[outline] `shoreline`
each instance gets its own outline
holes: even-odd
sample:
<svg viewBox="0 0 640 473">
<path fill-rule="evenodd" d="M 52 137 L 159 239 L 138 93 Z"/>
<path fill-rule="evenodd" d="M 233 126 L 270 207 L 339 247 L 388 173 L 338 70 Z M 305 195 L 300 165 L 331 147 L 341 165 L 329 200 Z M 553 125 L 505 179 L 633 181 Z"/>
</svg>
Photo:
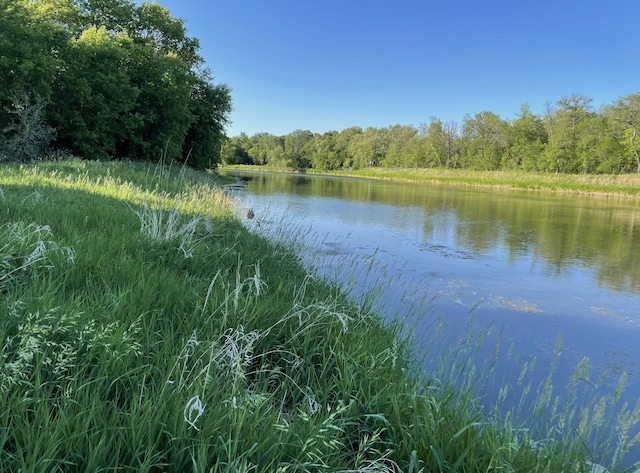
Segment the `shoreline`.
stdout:
<svg viewBox="0 0 640 473">
<path fill-rule="evenodd" d="M 631 199 L 640 199 L 640 175 L 576 175 L 511 172 L 428 169 L 411 170 L 400 168 L 372 168 L 344 171 L 323 171 L 307 170 L 303 172 L 297 172 L 290 169 L 268 166 L 244 165 L 227 165 L 219 167 L 221 171 L 262 172 L 318 176 L 382 180 L 388 180 L 398 182 L 427 183 L 465 187 L 472 187 L 545 192 L 560 194 L 571 194 L 602 198 L 613 197 Z"/>
<path fill-rule="evenodd" d="M 246 229 L 216 177 L 193 171 L 148 166 L 139 163 L 71 161 L 4 167 L 0 180 L 0 208 L 3 214 L 3 251 L 11 256 L 0 269 L 0 288 L 7 301 L 0 305 L 0 331 L 9 335 L 3 347 L 6 358 L 1 406 L 9 415 L 6 420 L 5 451 L 2 468 L 40 470 L 53 464 L 72 464 L 79 469 L 140 467 L 140 457 L 148 458 L 147 468 L 189 472 L 197 461 L 213 469 L 269 471 L 275 465 L 302 471 L 351 471 L 391 465 L 402 471 L 448 471 L 454 463 L 469 471 L 486 471 L 498 463 L 519 471 L 595 471 L 580 438 L 569 431 L 554 434 L 555 446 L 530 442 L 534 438 L 548 438 L 509 419 L 485 417 L 468 388 L 460 390 L 431 380 L 415 368 L 413 346 L 398 324 L 386 321 L 369 308 L 352 304 L 343 287 L 309 273 L 288 244 L 274 241 Z M 12 447 L 26 453 L 24 461 L 11 454 Z M 211 458 L 228 458 L 228 463 L 211 465 Z M 616 456 L 609 469 L 622 470 Z M 26 353 L 35 344 L 38 354 Z M 210 439 L 229 439 L 222 445 Z"/>
</svg>

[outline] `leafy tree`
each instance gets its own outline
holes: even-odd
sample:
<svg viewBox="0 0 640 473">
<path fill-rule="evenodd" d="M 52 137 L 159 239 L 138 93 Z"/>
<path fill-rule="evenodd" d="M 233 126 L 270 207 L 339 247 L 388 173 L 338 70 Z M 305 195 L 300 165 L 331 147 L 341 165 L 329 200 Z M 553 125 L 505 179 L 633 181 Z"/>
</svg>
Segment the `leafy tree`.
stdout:
<svg viewBox="0 0 640 473">
<path fill-rule="evenodd" d="M 578 172 L 580 168 L 580 162 L 577 152 L 577 146 L 583 132 L 585 121 L 593 116 L 589 105 L 592 100 L 578 94 L 560 99 L 557 104 L 560 107 L 553 112 L 553 116 L 548 118 L 548 122 L 554 124 L 549 129 L 549 141 L 543 161 L 545 170 L 555 172 L 567 172 L 571 173 Z"/>
<path fill-rule="evenodd" d="M 530 111 L 529 105 L 525 103 L 521 106 L 520 113 L 516 119 L 511 123 L 510 132 L 511 138 L 508 156 L 503 162 L 503 168 L 510 169 L 521 169 L 529 171 L 537 170 L 539 157 L 544 151 L 548 138 L 542 117 L 534 114 Z"/>
<path fill-rule="evenodd" d="M 405 166 L 416 168 L 426 167 L 427 155 L 426 150 L 420 137 L 417 130 L 414 127 L 414 134 L 405 143 L 403 147 L 404 155 L 405 157 L 403 161 Z"/>
<path fill-rule="evenodd" d="M 269 135 L 263 139 L 266 139 L 269 144 L 270 142 L 270 148 L 267 154 L 266 159 L 268 164 L 274 164 L 283 165 L 285 160 L 285 152 L 284 137 L 278 136 Z"/>
<path fill-rule="evenodd" d="M 80 22 L 80 15 L 77 6 L 73 0 L 32 0 L 30 1 L 24 1 L 34 17 L 39 19 L 43 24 L 52 25 L 64 31 L 64 38 L 77 37 L 82 30 L 78 29 Z"/>
<path fill-rule="evenodd" d="M 261 165 L 268 164 L 276 166 L 284 166 L 284 138 L 266 133 L 260 133 L 246 139 L 246 144 L 251 160 L 253 164 Z"/>
<path fill-rule="evenodd" d="M 418 167 L 422 162 L 417 144 L 417 131 L 414 127 L 408 126 L 395 125 L 389 128 L 387 132 L 388 147 L 382 162 L 385 167 L 396 167 L 405 166 Z"/>
<path fill-rule="evenodd" d="M 221 161 L 225 164 L 252 164 L 251 160 L 247 151 L 242 145 L 240 137 L 234 137 L 224 141 L 221 150 Z"/>
<path fill-rule="evenodd" d="M 314 136 L 311 144 L 312 152 L 311 159 L 313 168 L 321 170 L 332 170 L 339 169 L 342 165 L 339 153 L 336 148 L 338 132 L 334 131 L 330 131 L 320 135 Z"/>
<path fill-rule="evenodd" d="M 485 111 L 477 114 L 472 117 L 468 115 L 465 117 L 462 128 L 462 135 L 465 145 L 465 158 L 467 166 L 474 169 L 487 170 L 494 170 L 498 169 L 508 149 L 508 145 L 507 132 L 508 124 L 493 112 Z"/>
<path fill-rule="evenodd" d="M 507 169 L 533 171 L 600 173 L 625 172 L 639 169 L 640 142 L 637 138 L 640 113 L 640 93 L 622 98 L 612 106 L 603 108 L 599 115 L 589 108 L 590 99 L 576 95 L 560 99 L 555 106 L 548 104 L 544 115 L 534 114 L 525 102 L 514 120 L 507 122 L 491 111 L 466 116 L 460 132 L 456 121 L 444 123 L 436 117 L 431 117 L 429 123 L 417 129 L 411 126 L 396 125 L 386 128 L 370 128 L 350 127 L 339 132 L 333 131 L 320 135 L 298 129 L 285 137 L 262 133 L 248 137 L 242 133 L 239 147 L 248 152 L 249 162 L 303 169 L 309 166 L 319 169 L 361 168 L 368 166 L 429 167 L 467 168 L 489 170 Z M 234 159 L 245 159 L 236 153 Z"/>
<path fill-rule="evenodd" d="M 444 123 L 436 117 L 430 117 L 430 121 L 428 125 L 423 125 L 422 129 L 423 141 L 423 146 L 425 154 L 425 165 L 428 167 L 458 167 L 457 136 L 458 124 L 454 121 Z"/>
<path fill-rule="evenodd" d="M 311 165 L 311 151 L 310 146 L 307 146 L 313 138 L 313 133 L 308 130 L 295 130 L 286 136 L 284 140 L 284 154 L 286 165 L 294 170 L 300 171 L 309 168 Z"/>
<path fill-rule="evenodd" d="M 200 57 L 198 40 L 187 35 L 183 20 L 173 18 L 168 10 L 156 3 L 143 2 L 138 4 L 128 0 L 0 0 L 0 107 L 10 106 L 10 96 L 25 92 L 48 103 L 47 120 L 58 129 L 58 143 L 87 158 L 110 158 L 157 159 L 162 156 L 188 162 L 197 167 L 215 166 L 220 161 L 220 149 L 232 104 L 228 86 L 214 84 Z"/>
<path fill-rule="evenodd" d="M 125 142 L 127 146 L 120 154 L 154 159 L 164 154 L 168 158 L 187 162 L 197 168 L 217 165 L 220 160 L 220 151 L 231 106 L 230 90 L 225 84 L 215 85 L 208 70 L 201 71 L 202 59 L 198 54 L 199 46 L 197 39 L 187 36 L 183 20 L 171 18 L 170 11 L 156 3 L 144 2 L 134 10 L 128 33 L 134 41 L 131 52 L 130 79 L 140 92 L 133 114 L 142 118 L 139 126 L 131 129 L 129 137 Z"/>
<path fill-rule="evenodd" d="M 625 156 L 629 162 L 633 162 L 636 172 L 640 174 L 640 92 L 622 97 L 612 106 L 605 109 L 605 114 L 619 125 L 622 133 L 619 138 L 625 149 Z"/>
<path fill-rule="evenodd" d="M 624 154 L 624 146 L 616 137 L 611 129 L 612 122 L 602 115 L 595 115 L 584 120 L 581 125 L 581 134 L 576 147 L 576 154 L 579 166 L 578 171 L 586 174 L 591 173 L 616 173 L 620 172 Z"/>
<path fill-rule="evenodd" d="M 225 85 L 213 85 L 211 81 L 198 79 L 192 88 L 190 100 L 191 114 L 194 119 L 187 132 L 183 145 L 183 161 L 188 163 L 192 167 L 200 169 L 217 167 L 221 160 L 221 147 L 225 137 L 225 126 L 228 122 L 228 115 L 231 111 L 231 102 L 230 89 Z"/>
<path fill-rule="evenodd" d="M 135 41 L 152 48 L 159 54 L 170 55 L 176 55 L 189 70 L 194 71 L 202 65 L 204 59 L 198 54 L 199 42 L 196 38 L 189 37 L 184 24 L 184 20 L 173 18 L 170 13 L 169 9 L 163 7 L 157 3 L 143 2 L 135 9 L 133 29 L 129 34 Z"/>
<path fill-rule="evenodd" d="M 339 132 L 335 139 L 335 146 L 336 160 L 340 162 L 342 168 L 351 168 L 354 164 L 354 156 L 353 149 L 351 145 L 352 141 L 364 132 L 361 127 L 350 127 Z"/>
<path fill-rule="evenodd" d="M 63 28 L 51 22 L 45 17 L 37 15 L 37 9 L 29 1 L 0 0 L 0 110 L 12 106 L 12 97 L 19 97 L 26 93 L 45 102 L 50 101 L 52 89 L 51 83 L 62 66 L 58 53 L 64 47 L 68 38 Z M 0 127 L 8 124 L 0 121 Z"/>
<path fill-rule="evenodd" d="M 129 35 L 135 24 L 134 17 L 135 6 L 132 2 L 125 0 L 74 0 L 75 9 L 77 13 L 76 34 L 79 35 L 84 31 L 93 27 L 100 27 L 104 28 L 111 33 L 124 33 Z"/>
<path fill-rule="evenodd" d="M 195 79 L 186 66 L 175 54 L 160 55 L 154 48 L 133 42 L 130 48 L 127 67 L 130 82 L 139 92 L 132 114 L 139 120 L 127 129 L 127 135 L 119 149 L 117 154 L 135 159 L 159 159 L 162 155 L 169 159 L 183 159 L 183 145 L 188 131 L 194 119 L 191 113 L 192 107 L 190 103 L 192 88 L 195 84 Z"/>
<path fill-rule="evenodd" d="M 363 133 L 355 135 L 350 142 L 349 149 L 353 157 L 353 162 L 352 166 L 356 169 L 363 168 L 369 166 L 378 166 L 382 164 L 387 154 L 389 143 L 388 129 L 383 129 L 369 127 Z"/>
<path fill-rule="evenodd" d="M 66 69 L 64 74 L 58 77 L 54 97 L 55 103 L 66 105 L 62 107 L 55 107 L 51 113 L 52 123 L 58 130 L 58 143 L 78 155 L 93 159 L 106 159 L 116 154 L 118 144 L 127 139 L 126 130 L 136 123 L 128 117 L 134 106 L 139 91 L 130 82 L 126 68 L 127 56 L 126 49 L 130 43 L 130 39 L 121 33 L 112 37 L 105 28 L 90 27 L 81 34 L 79 38 L 71 41 L 69 48 L 65 49 L 63 56 Z"/>
</svg>

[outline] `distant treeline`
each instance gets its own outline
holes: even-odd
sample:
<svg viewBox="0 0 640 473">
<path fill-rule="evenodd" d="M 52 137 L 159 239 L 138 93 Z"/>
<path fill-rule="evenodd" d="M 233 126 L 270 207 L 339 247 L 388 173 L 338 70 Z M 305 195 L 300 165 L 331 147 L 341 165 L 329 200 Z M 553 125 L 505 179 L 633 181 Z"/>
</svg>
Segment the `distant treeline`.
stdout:
<svg viewBox="0 0 640 473">
<path fill-rule="evenodd" d="M 222 160 L 228 164 L 246 164 L 283 166 L 299 170 L 310 168 L 321 170 L 354 169 L 370 166 L 421 168 L 437 167 L 482 170 L 518 170 L 560 173 L 623 173 L 640 172 L 640 92 L 622 98 L 596 112 L 590 107 L 591 99 L 577 95 L 563 98 L 554 105 L 548 104 L 543 115 L 533 114 L 525 103 L 514 120 L 506 120 L 489 111 L 465 116 L 461 124 L 454 121 L 444 122 L 435 117 L 419 127 L 397 125 L 386 128 L 366 128 L 355 127 L 319 134 L 304 130 L 297 130 L 285 136 L 276 136 L 265 133 L 249 136 L 245 134 L 232 138 L 223 145 Z"/>
<path fill-rule="evenodd" d="M 184 161 L 198 168 L 217 165 L 231 107 L 230 89 L 224 84 L 215 84 L 200 55 L 198 39 L 187 36 L 183 20 L 173 18 L 168 10 L 155 3 L 124 0 L 0 0 L 0 161 L 26 161 L 65 151 L 85 158 L 96 159 L 128 158 L 157 160 L 162 157 Z"/>
</svg>

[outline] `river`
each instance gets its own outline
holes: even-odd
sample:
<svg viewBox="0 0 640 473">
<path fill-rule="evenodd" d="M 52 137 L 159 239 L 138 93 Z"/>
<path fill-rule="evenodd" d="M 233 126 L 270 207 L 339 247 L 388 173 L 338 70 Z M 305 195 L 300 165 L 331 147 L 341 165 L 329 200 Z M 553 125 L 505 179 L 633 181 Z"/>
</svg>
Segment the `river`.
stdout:
<svg viewBox="0 0 640 473">
<path fill-rule="evenodd" d="M 243 208 L 252 210 L 255 217 L 246 223 L 260 231 L 295 234 L 301 243 L 303 257 L 327 276 L 343 280 L 357 298 L 375 289 L 375 305 L 388 317 L 406 317 L 417 345 L 424 348 L 424 369 L 429 372 L 434 350 L 463 351 L 461 341 L 491 325 L 494 329 L 474 351 L 476 372 L 484 370 L 480 392 L 488 410 L 498 397 L 508 409 L 520 404 L 526 384 L 532 383 L 525 405 L 534 405 L 553 365 L 553 392 L 563 391 L 577 376 L 582 392 L 598 396 L 612 393 L 624 372 L 629 377 L 619 404 L 627 401 L 632 408 L 640 397 L 640 204 L 637 200 L 451 186 L 439 184 L 413 183 L 289 174 L 225 171 L 240 178 L 247 185 L 237 192 Z M 535 358 L 535 368 L 526 373 L 528 383 L 522 380 L 523 365 L 530 367 Z M 464 378 L 470 369 L 467 365 L 457 375 Z M 435 325 L 442 325 L 444 335 L 436 335 Z M 640 454 L 631 454 L 629 458 L 640 461 Z M 495 354 L 499 336 L 501 350 Z M 584 369 L 589 359 L 589 373 Z"/>
</svg>

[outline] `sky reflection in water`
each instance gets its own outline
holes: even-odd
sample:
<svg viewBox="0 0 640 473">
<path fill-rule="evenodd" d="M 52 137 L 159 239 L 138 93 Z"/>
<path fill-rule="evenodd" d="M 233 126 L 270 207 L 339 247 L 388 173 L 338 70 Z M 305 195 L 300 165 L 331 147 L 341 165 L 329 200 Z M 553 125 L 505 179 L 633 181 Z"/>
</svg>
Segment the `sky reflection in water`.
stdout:
<svg viewBox="0 0 640 473">
<path fill-rule="evenodd" d="M 422 302 L 436 295 L 438 301 L 428 309 L 435 315 L 441 315 L 458 337 L 472 316 L 479 327 L 491 323 L 498 329 L 503 327 L 502 341 L 522 354 L 518 362 L 503 360 L 495 382 L 487 386 L 487 398 L 495 397 L 501 384 L 517 377 L 523 361 L 537 357 L 538 372 L 533 375 L 544 379 L 553 360 L 558 336 L 562 337 L 561 357 L 556 370 L 556 383 L 561 386 L 584 356 L 589 357 L 594 382 L 604 370 L 609 376 L 599 389 L 612 389 L 623 370 L 631 375 L 625 397 L 632 405 L 640 396 L 640 204 L 632 201 L 534 193 L 472 189 L 430 185 L 313 177 L 238 173 L 249 184 L 241 196 L 244 205 L 253 209 L 263 229 L 285 222 L 299 232 L 308 230 L 307 258 L 322 267 L 322 273 L 354 282 L 356 294 L 381 285 L 384 289 L 380 304 L 387 315 L 423 308 Z M 432 318 L 420 322 L 416 339 L 430 342 Z M 490 342 L 479 356 L 488 356 L 493 347 Z"/>
</svg>

